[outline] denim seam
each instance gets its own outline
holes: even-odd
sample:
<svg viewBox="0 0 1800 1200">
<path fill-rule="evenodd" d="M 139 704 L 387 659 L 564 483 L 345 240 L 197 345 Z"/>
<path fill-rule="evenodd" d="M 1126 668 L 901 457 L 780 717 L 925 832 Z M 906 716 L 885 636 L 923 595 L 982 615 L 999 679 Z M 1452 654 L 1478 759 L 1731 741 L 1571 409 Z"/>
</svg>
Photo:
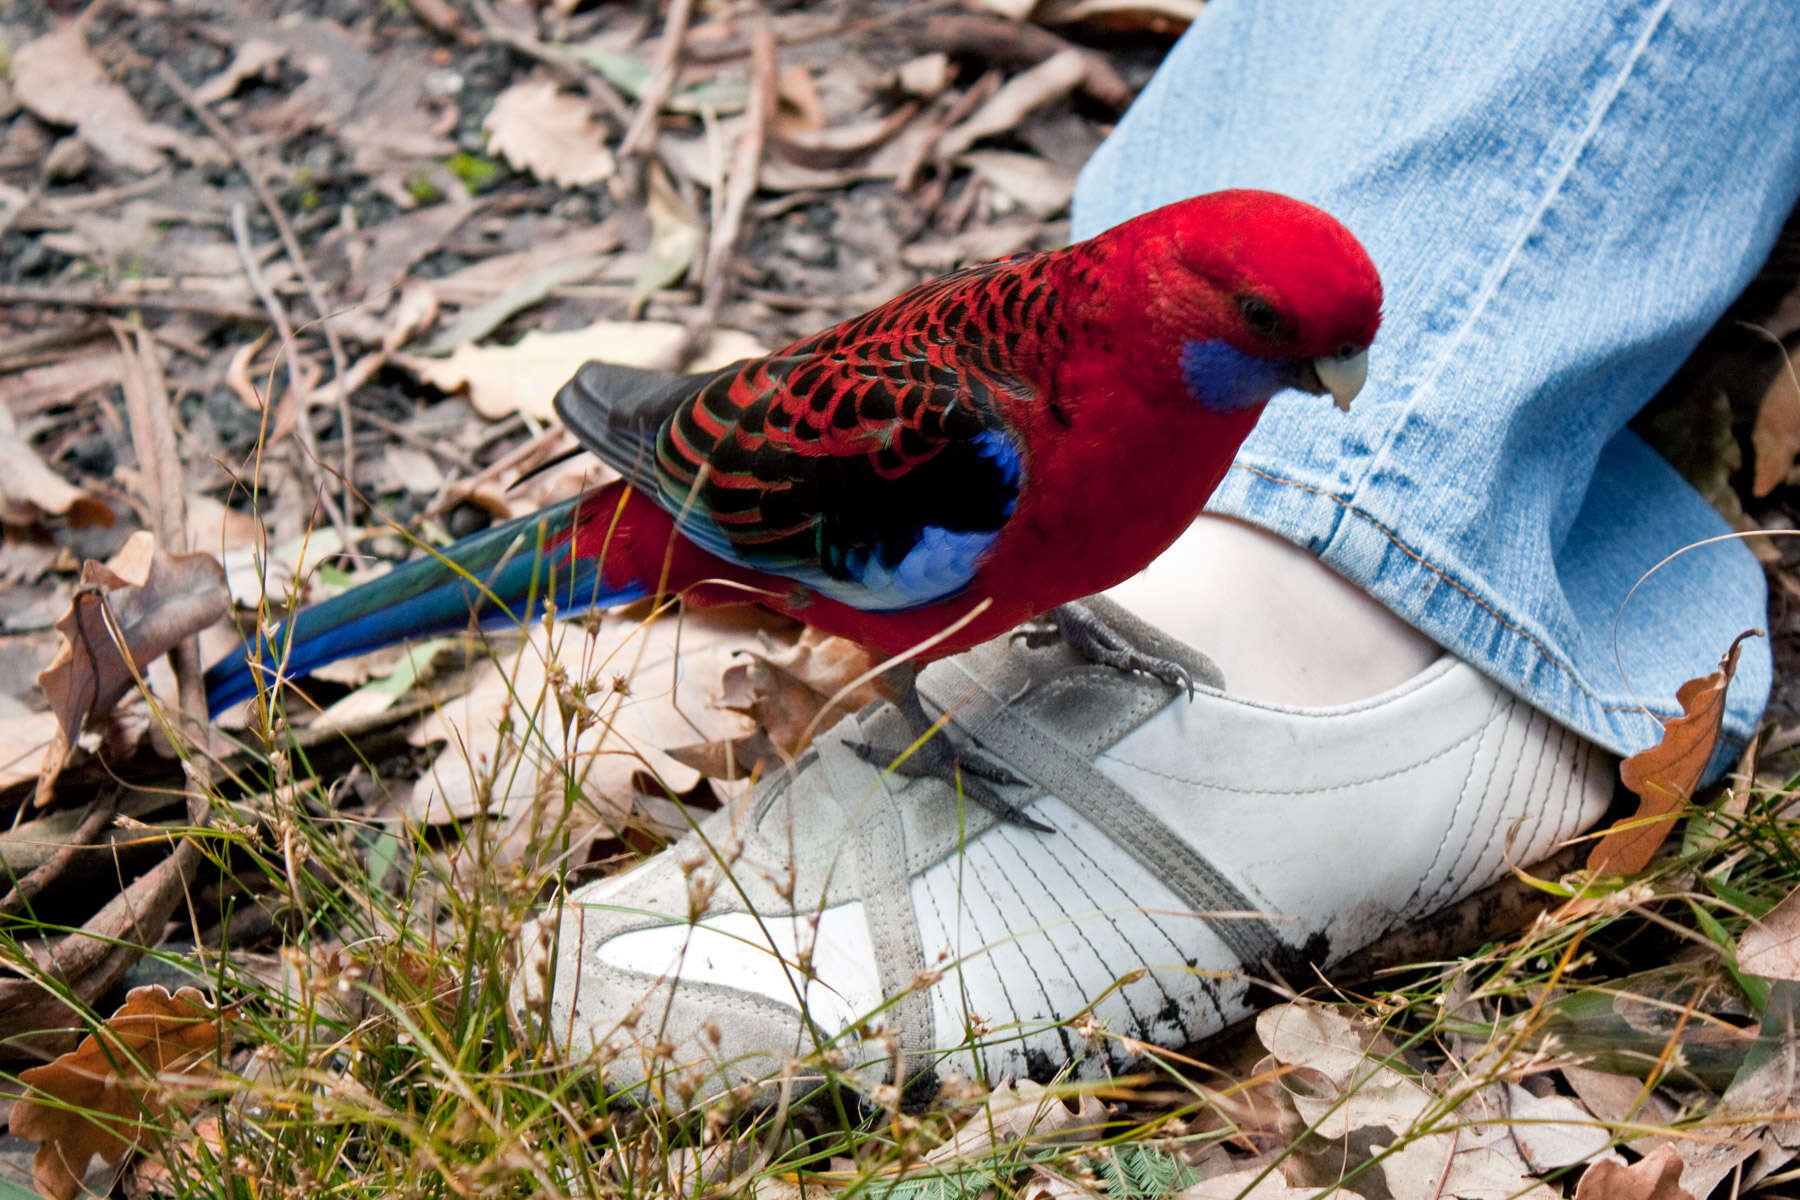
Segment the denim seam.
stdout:
<svg viewBox="0 0 1800 1200">
<path fill-rule="evenodd" d="M 1398 534 L 1361 506 L 1326 489 L 1297 480 L 1277 475 L 1262 468 L 1239 462 L 1232 469 L 1244 470 L 1273 484 L 1291 486 L 1325 498 L 1340 506 L 1346 514 L 1360 518 L 1385 537 L 1398 549 L 1490 615 L 1498 623 L 1536 648 L 1543 660 L 1561 671 L 1600 710 L 1610 712 L 1649 712 L 1659 723 L 1680 715 L 1666 709 L 1666 715 L 1659 714 L 1653 705 L 1609 703 L 1596 694 L 1570 663 L 1565 663 L 1552 652 L 1542 639 L 1511 620 L 1496 607 L 1403 540 Z"/>
<path fill-rule="evenodd" d="M 1436 355 L 1430 370 L 1421 376 L 1410 394 L 1415 399 L 1427 391 L 1467 338 L 1509 274 L 1515 262 L 1561 194 L 1579 162 L 1593 144 L 1603 123 L 1615 106 L 1627 82 L 1645 56 L 1650 39 L 1665 22 L 1674 0 L 1660 0 L 1618 71 L 1612 76 L 1610 89 L 1569 148 L 1562 163 L 1546 181 L 1541 198 L 1479 290 L 1472 296 L 1464 317 Z M 1409 401 L 1390 423 L 1380 445 L 1367 457 L 1365 469 L 1348 490 L 1356 495 L 1387 462 L 1394 444 L 1410 416 L 1413 406 Z"/>
</svg>

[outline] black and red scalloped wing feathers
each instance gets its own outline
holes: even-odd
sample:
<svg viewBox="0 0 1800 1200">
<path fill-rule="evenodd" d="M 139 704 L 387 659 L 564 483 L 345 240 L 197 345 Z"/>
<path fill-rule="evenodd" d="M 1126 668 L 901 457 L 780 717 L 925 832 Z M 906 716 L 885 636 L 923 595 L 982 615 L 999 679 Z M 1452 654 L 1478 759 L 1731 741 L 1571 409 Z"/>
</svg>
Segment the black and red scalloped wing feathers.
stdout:
<svg viewBox="0 0 1800 1200">
<path fill-rule="evenodd" d="M 1013 511 L 1023 480 L 1023 455 L 1005 419 L 1004 395 L 1028 388 L 1009 368 L 1008 339 L 979 327 L 998 310 L 970 298 L 1006 266 L 989 263 L 922 286 L 864 316 L 804 340 L 773 356 L 702 375 L 674 376 L 590 363 L 558 394 L 558 411 L 582 442 L 674 513 L 687 535 L 710 551 L 742 564 L 799 580 L 851 605 L 873 611 L 902 609 L 951 596 L 969 583 L 979 559 Z"/>
</svg>

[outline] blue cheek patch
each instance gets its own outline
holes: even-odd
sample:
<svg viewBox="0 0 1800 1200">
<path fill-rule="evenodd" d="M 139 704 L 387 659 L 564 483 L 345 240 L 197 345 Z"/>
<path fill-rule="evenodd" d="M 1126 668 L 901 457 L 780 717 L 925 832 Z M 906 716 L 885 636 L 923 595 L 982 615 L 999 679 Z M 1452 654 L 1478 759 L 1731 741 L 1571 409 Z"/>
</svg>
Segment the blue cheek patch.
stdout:
<svg viewBox="0 0 1800 1200">
<path fill-rule="evenodd" d="M 1236 412 L 1265 402 L 1275 393 L 1290 385 L 1290 364 L 1285 360 L 1261 358 L 1245 354 L 1225 342 L 1196 340 L 1186 343 L 1181 354 L 1181 373 L 1190 396 L 1206 409 L 1223 413 Z"/>
</svg>

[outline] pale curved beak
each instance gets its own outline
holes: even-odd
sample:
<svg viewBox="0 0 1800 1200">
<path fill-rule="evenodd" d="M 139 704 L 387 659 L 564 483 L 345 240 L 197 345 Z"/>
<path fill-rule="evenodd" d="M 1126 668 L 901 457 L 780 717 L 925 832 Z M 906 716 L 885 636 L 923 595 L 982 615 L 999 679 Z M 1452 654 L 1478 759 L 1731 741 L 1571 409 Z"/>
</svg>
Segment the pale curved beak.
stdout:
<svg viewBox="0 0 1800 1200">
<path fill-rule="evenodd" d="M 1312 365 L 1325 391 L 1329 393 L 1340 410 L 1348 412 L 1353 398 L 1360 392 L 1367 378 L 1368 362 L 1368 350 L 1364 349 L 1349 356 L 1324 356 L 1312 360 Z"/>
</svg>

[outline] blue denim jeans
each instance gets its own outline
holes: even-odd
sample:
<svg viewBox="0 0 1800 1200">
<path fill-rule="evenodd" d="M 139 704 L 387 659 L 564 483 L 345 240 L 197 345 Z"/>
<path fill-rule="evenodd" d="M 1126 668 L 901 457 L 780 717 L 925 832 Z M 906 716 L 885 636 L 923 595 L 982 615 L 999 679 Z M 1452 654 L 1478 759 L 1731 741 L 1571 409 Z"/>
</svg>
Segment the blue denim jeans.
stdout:
<svg viewBox="0 0 1800 1200">
<path fill-rule="evenodd" d="M 1387 301 L 1366 387 L 1346 421 L 1292 395 L 1273 401 L 1211 505 L 1302 544 L 1440 644 L 1595 742 L 1627 754 L 1653 742 L 1682 681 L 1711 670 L 1735 635 L 1766 622 L 1762 570 L 1739 541 L 1692 550 L 1655 573 L 1624 603 L 1636 581 L 1672 551 L 1727 531 L 1724 521 L 1626 426 L 1758 269 L 1800 190 L 1800 24 L 1788 7 L 1759 0 L 1627 0 L 1494 4 L 1487 0 L 1212 0 L 1083 174 L 1074 205 L 1077 238 L 1186 195 L 1239 185 L 1281 191 L 1325 207 L 1361 238 L 1382 273 Z M 1772 674 L 1766 640 L 1747 643 L 1728 702 L 1727 736 L 1740 747 L 1765 707 Z"/>
</svg>

